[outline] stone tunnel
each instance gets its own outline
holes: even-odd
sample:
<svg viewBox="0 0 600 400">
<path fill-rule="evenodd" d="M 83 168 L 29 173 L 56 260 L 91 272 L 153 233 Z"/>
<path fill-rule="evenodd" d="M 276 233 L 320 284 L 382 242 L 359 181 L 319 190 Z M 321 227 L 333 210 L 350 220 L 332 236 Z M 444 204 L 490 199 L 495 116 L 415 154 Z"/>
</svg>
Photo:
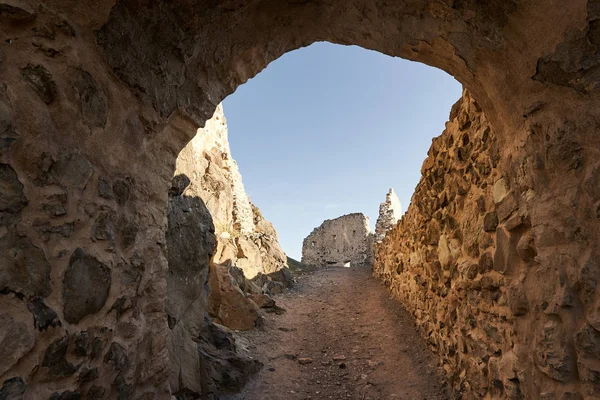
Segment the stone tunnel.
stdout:
<svg viewBox="0 0 600 400">
<path fill-rule="evenodd" d="M 175 335 L 167 316 L 167 208 L 177 156 L 224 98 L 284 53 L 320 41 L 357 46 L 437 67 L 454 76 L 469 91 L 451 113 L 451 134 L 433 145 L 422 171 L 421 200 L 376 248 L 375 271 L 413 314 L 454 382 L 474 398 L 583 399 L 600 398 L 600 305 L 599 282 L 600 150 L 600 0 L 488 0 L 283 0 L 178 0 L 2 0 L 0 10 L 0 398 L 168 399 L 187 390 L 173 367 L 189 340 Z M 483 156 L 469 164 L 449 170 L 447 160 L 467 161 L 470 149 Z M 192 324 L 185 329 L 197 338 L 201 328 Z"/>
</svg>

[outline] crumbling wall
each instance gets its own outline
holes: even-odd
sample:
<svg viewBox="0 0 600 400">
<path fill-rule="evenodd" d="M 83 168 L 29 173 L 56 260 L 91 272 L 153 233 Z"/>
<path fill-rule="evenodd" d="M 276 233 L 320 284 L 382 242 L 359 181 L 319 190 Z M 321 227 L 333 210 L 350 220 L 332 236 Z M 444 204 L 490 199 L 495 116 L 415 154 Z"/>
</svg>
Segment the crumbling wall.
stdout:
<svg viewBox="0 0 600 400">
<path fill-rule="evenodd" d="M 566 252 L 553 261 L 540 255 L 542 247 L 561 246 L 567 235 L 578 235 L 578 229 L 557 231 L 550 222 L 532 223 L 532 205 L 541 201 L 533 187 L 521 188 L 519 182 L 530 171 L 542 178 L 545 163 L 551 162 L 552 150 L 545 154 L 538 154 L 527 160 L 515 160 L 515 174 L 502 173 L 498 163 L 502 154 L 511 150 L 499 148 L 495 134 L 478 104 L 466 91 L 462 98 L 454 106 L 443 134 L 434 139 L 421 171 L 422 175 L 405 217 L 375 247 L 375 273 L 414 316 L 418 325 L 429 344 L 439 356 L 448 377 L 457 391 L 477 397 L 533 398 L 554 399 L 582 399 L 581 394 L 587 393 L 594 397 L 594 386 L 589 384 L 589 357 L 599 335 L 592 327 L 595 320 L 573 324 L 587 309 L 586 303 L 591 297 L 593 256 L 578 270 L 571 264 L 579 255 Z M 569 145 L 561 150 L 573 169 L 581 168 L 578 149 Z M 581 326 L 571 332 L 566 326 Z"/>
<path fill-rule="evenodd" d="M 372 261 L 372 247 L 373 235 L 370 230 L 368 217 L 360 213 L 353 213 L 329 220 L 324 221 L 320 226 L 316 228 L 304 239 L 302 249 L 302 263 L 317 266 L 351 266 L 370 265 Z"/>
<path fill-rule="evenodd" d="M 401 204 L 399 199 L 393 189 L 394 188 L 390 188 L 388 194 L 387 192 L 385 201 L 380 204 L 378 218 L 376 222 L 375 229 L 376 240 L 381 241 L 385 235 L 397 222 L 402 216 Z"/>
</svg>

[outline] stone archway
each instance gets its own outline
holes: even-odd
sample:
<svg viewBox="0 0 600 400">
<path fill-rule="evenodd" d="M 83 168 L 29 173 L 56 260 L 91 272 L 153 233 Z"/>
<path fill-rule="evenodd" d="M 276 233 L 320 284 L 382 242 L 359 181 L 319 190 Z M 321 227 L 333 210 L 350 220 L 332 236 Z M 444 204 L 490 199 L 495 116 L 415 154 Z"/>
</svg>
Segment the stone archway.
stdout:
<svg viewBox="0 0 600 400">
<path fill-rule="evenodd" d="M 165 305 L 166 275 L 165 239 L 167 195 L 177 155 L 224 97 L 283 53 L 320 40 L 360 46 L 436 66 L 455 76 L 476 98 L 495 131 L 501 152 L 498 166 L 519 207 L 527 211 L 538 258 L 522 266 L 520 276 L 504 276 L 505 284 L 523 283 L 526 291 L 538 281 L 557 280 L 556 295 L 572 296 L 559 311 L 551 312 L 542 304 L 533 304 L 531 333 L 519 319 L 514 340 L 526 348 L 508 369 L 539 368 L 545 373 L 520 377 L 524 396 L 535 399 L 548 378 L 559 395 L 568 391 L 597 395 L 600 372 L 598 320 L 597 210 L 600 197 L 597 162 L 599 114 L 598 73 L 600 4 L 595 0 L 577 0 L 559 6 L 552 0 L 537 1 L 415 0 L 335 2 L 311 1 L 176 1 L 129 0 L 82 2 L 71 0 L 7 0 L 0 2 L 0 274 L 3 361 L 0 376 L 7 391 L 45 397 L 64 391 L 83 393 L 88 397 L 170 398 Z M 548 348 L 539 355 L 532 349 L 537 344 Z"/>
</svg>

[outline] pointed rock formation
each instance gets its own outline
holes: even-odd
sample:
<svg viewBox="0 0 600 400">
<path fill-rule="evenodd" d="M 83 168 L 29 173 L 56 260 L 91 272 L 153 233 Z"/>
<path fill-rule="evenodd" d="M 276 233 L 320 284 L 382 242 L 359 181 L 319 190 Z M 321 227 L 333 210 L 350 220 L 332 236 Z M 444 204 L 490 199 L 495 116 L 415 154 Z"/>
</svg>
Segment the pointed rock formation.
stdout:
<svg viewBox="0 0 600 400">
<path fill-rule="evenodd" d="M 391 187 L 387 193 L 385 202 L 381 203 L 379 209 L 379 215 L 376 223 L 375 232 L 377 241 L 381 241 L 385 236 L 386 232 L 392 228 L 402 216 L 401 204 L 399 199 Z"/>
<path fill-rule="evenodd" d="M 168 340 L 170 388 L 175 393 L 186 393 L 192 398 L 198 398 L 203 394 L 237 389 L 257 368 L 256 363 L 237 353 L 234 338 L 210 320 L 236 330 L 253 328 L 259 320 L 258 307 L 247 295 L 246 279 L 257 277 L 265 281 L 254 291 L 258 294 L 269 293 L 272 285 L 285 286 L 280 277 L 286 277 L 287 259 L 278 242 L 276 231 L 251 202 L 245 191 L 237 164 L 231 156 L 226 121 L 220 104 L 213 116 L 180 153 L 176 163 L 176 170 L 169 193 L 167 242 L 168 254 L 167 296 L 166 307 L 170 332 Z M 222 336 L 233 345 L 225 349 L 213 345 L 222 341 Z M 198 343 L 198 335 L 203 332 L 202 341 Z M 234 383 L 229 376 L 237 376 Z"/>
<path fill-rule="evenodd" d="M 264 219 L 259 209 L 252 204 L 245 190 L 237 163 L 232 157 L 228 139 L 228 129 L 222 106 L 219 105 L 213 116 L 181 152 L 177 160 L 175 176 L 184 175 L 189 179 L 189 184 L 185 189 L 184 196 L 201 198 L 212 216 L 217 240 L 217 245 L 213 260 L 217 264 L 235 265 L 243 270 L 246 278 L 251 279 L 260 273 L 269 274 L 274 273 L 287 266 L 287 258 L 279 244 L 277 234 L 272 224 Z"/>
</svg>

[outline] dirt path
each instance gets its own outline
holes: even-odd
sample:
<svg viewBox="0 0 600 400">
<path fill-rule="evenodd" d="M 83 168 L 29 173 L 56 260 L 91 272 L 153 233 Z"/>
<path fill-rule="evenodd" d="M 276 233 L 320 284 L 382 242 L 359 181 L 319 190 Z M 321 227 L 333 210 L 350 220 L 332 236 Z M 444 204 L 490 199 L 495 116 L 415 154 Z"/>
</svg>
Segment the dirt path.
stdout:
<svg viewBox="0 0 600 400">
<path fill-rule="evenodd" d="M 412 319 L 366 269 L 351 268 L 330 268 L 300 277 L 296 288 L 287 294 L 276 297 L 277 304 L 288 311 L 282 315 L 266 314 L 264 328 L 241 334 L 237 342 L 264 363 L 264 367 L 242 393 L 230 398 L 237 400 L 370 399 L 395 399 L 426 400 L 449 399 L 448 392 L 435 364 L 434 358 L 415 328 Z"/>
</svg>

